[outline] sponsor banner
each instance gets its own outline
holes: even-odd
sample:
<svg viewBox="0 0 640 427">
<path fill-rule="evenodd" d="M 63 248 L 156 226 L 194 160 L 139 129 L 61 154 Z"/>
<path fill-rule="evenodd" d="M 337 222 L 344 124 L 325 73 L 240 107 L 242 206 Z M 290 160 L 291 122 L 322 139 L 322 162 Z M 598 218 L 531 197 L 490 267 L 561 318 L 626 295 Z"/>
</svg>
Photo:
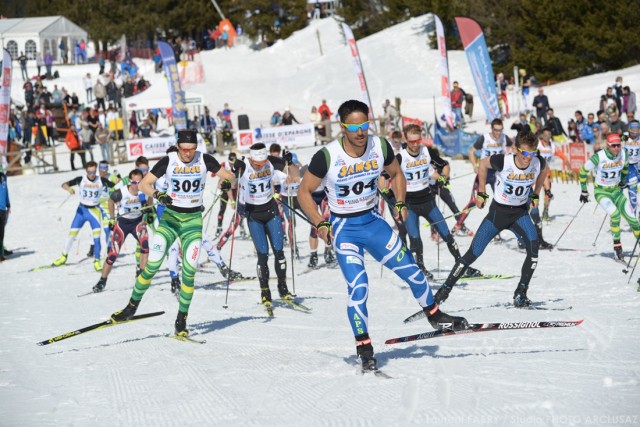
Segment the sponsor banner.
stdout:
<svg viewBox="0 0 640 427">
<path fill-rule="evenodd" d="M 461 154 L 466 156 L 472 146 L 477 140 L 479 136 L 478 134 L 473 134 L 461 131 L 457 129 L 450 131 L 443 127 L 436 121 L 435 125 L 434 140 L 434 144 L 446 155 L 452 157 Z"/>
<path fill-rule="evenodd" d="M 474 19 L 463 17 L 456 17 L 455 19 L 475 84 L 485 112 L 487 120 L 490 122 L 496 118 L 500 118 L 501 114 L 496 93 L 496 83 L 484 35 L 480 26 Z"/>
<path fill-rule="evenodd" d="M 9 119 L 11 96 L 12 61 L 9 52 L 5 49 L 3 49 L 3 55 L 0 67 L 0 121 L 0 154 L 4 154 L 8 151 Z M 1 159 L 3 167 L 7 163 L 6 156 Z"/>
<path fill-rule="evenodd" d="M 275 142 L 285 148 L 314 146 L 316 141 L 314 127 L 311 122 L 306 124 L 300 124 L 270 128 L 257 128 L 253 130 L 237 131 L 237 138 L 238 148 L 246 150 L 255 143 L 264 143 L 267 147 Z"/>
<path fill-rule="evenodd" d="M 355 38 L 351 29 L 346 23 L 342 23 L 342 28 L 354 62 L 356 76 L 359 83 L 360 96 L 360 100 L 368 105 L 369 109 L 369 120 L 371 121 L 370 126 L 374 133 L 377 133 L 377 125 L 375 119 L 367 85 L 360 57 Z"/>
<path fill-rule="evenodd" d="M 186 129 L 187 125 L 186 120 L 186 108 L 184 91 L 182 90 L 179 73 L 175 59 L 174 52 L 170 45 L 165 42 L 158 42 L 158 47 L 160 51 L 172 101 L 172 108 L 173 124 L 176 130 Z"/>
<path fill-rule="evenodd" d="M 128 140 L 126 141 L 127 157 L 128 161 L 133 161 L 140 156 L 144 156 L 150 159 L 156 159 L 164 157 L 166 154 L 166 150 L 171 146 L 175 144 L 175 136 L 171 135 L 171 136 L 148 138 L 144 138 Z"/>
<path fill-rule="evenodd" d="M 449 75 L 447 55 L 445 37 L 442 23 L 439 17 L 434 14 L 436 29 L 437 44 L 439 53 L 439 66 L 441 86 L 441 93 L 440 102 L 444 117 L 450 128 L 454 128 L 454 119 L 451 106 L 450 92 Z"/>
</svg>

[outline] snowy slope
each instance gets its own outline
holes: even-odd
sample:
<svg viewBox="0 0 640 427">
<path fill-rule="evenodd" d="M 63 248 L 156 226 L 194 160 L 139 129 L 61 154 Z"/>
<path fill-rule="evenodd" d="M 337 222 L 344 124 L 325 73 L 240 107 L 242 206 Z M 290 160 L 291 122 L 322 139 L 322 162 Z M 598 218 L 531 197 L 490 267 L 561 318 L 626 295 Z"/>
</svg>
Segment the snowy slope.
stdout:
<svg viewBox="0 0 640 427">
<path fill-rule="evenodd" d="M 402 320 L 419 309 L 405 284 L 368 257 L 370 330 L 380 367 L 394 379 L 356 376 L 355 348 L 346 316 L 346 286 L 339 270 L 325 268 L 305 274 L 307 259 L 295 263 L 295 289 L 302 302 L 314 310 L 308 314 L 277 307 L 271 321 L 259 304 L 258 282 L 232 283 L 225 310 L 225 290 L 220 274 L 208 263 L 196 276 L 196 291 L 188 318 L 192 336 L 208 340 L 203 346 L 164 338 L 172 331 L 178 303 L 170 293 L 168 271 L 159 271 L 138 312 L 167 311 L 164 316 L 94 332 L 45 347 L 36 347 L 35 342 L 103 320 L 127 303 L 134 281 L 134 242 L 129 238 L 103 293 L 77 298 L 90 290 L 99 277 L 85 257 L 90 241 L 88 228 L 81 230 L 66 267 L 33 272 L 27 270 L 58 257 L 78 201 L 71 199 L 59 207 L 67 195 L 58 186 L 76 174 L 65 172 L 54 175 L 10 177 L 13 212 L 8 225 L 6 243 L 17 255 L 0 265 L 0 282 L 5 290 L 0 306 L 4 343 L 0 349 L 0 420 L 7 426 L 73 425 L 366 426 L 447 425 L 595 425 L 640 423 L 640 350 L 638 272 L 628 284 L 621 265 L 611 260 L 612 242 L 606 228 L 592 246 L 605 214 L 592 202 L 585 206 L 553 252 L 542 251 L 529 296 L 550 310 L 515 310 L 500 305 L 510 303 L 517 279 L 477 281 L 455 289 L 442 310 L 467 317 L 470 322 L 498 321 L 585 320 L 582 326 L 567 329 L 494 332 L 384 346 L 386 338 L 433 330 L 424 320 L 405 325 Z M 219 107 L 223 102 L 267 120 L 272 111 L 289 105 L 303 119 L 312 105 L 327 97 L 334 110 L 342 100 L 357 95 L 351 60 L 332 21 L 325 20 L 260 53 L 240 49 L 202 54 L 208 81 L 196 89 Z M 426 118 L 435 92 L 435 53 L 427 50 L 416 18 L 359 42 L 375 108 L 387 97 L 400 96 Z M 587 77 L 551 87 L 546 91 L 562 120 L 576 108 L 593 112 L 599 95 L 620 74 L 632 88 L 640 87 L 640 67 Z M 554 244 L 579 208 L 577 184 L 554 183 L 551 222 L 544 227 L 544 238 Z M 519 274 L 524 254 L 516 250 L 515 238 L 505 232 L 506 243 L 490 245 L 474 266 L 487 273 Z M 444 245 L 439 251 L 424 228 L 426 266 L 443 278 L 454 263 Z M 251 241 L 235 240 L 232 267 L 247 275 L 255 275 L 255 258 Z M 472 87 L 463 52 L 451 52 L 452 76 L 464 87 Z M 451 181 L 459 206 L 466 203 L 472 183 L 471 175 Z M 71 86 L 93 66 L 65 67 L 66 85 Z M 308 225 L 298 224 L 297 238 L 303 255 L 307 254 Z M 471 166 L 461 161 L 452 161 L 453 178 L 471 172 Z M 629 254 L 635 241 L 624 224 L 622 245 Z M 467 224 L 476 230 L 485 212 L 472 212 Z M 321 32 L 325 57 L 318 57 L 316 29 Z M 209 180 L 205 203 L 211 203 L 216 180 Z M 316 149 L 298 150 L 301 161 L 308 161 Z M 458 237 L 462 252 L 469 247 L 471 238 Z M 222 251 L 226 261 L 231 257 L 229 243 Z M 416 54 L 415 67 L 403 60 Z M 132 165 L 119 165 L 117 169 L 127 172 Z M 61 162 L 66 162 L 65 150 L 60 146 Z"/>
</svg>

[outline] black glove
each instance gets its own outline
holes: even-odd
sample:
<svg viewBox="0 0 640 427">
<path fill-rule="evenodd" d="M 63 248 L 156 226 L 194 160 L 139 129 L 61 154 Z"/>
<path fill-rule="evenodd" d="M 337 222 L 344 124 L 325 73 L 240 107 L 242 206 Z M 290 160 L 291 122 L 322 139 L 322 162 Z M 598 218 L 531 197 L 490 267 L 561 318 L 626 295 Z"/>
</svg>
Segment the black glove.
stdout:
<svg viewBox="0 0 640 427">
<path fill-rule="evenodd" d="M 154 213 L 150 212 L 146 214 L 145 222 L 148 224 L 153 224 L 155 219 L 155 217 Z"/>
<path fill-rule="evenodd" d="M 165 192 L 163 192 L 155 191 L 154 195 L 154 198 L 158 200 L 159 204 L 166 206 L 170 206 L 172 204 L 172 200 L 174 200 Z"/>
<path fill-rule="evenodd" d="M 544 191 L 546 196 L 550 199 L 550 200 L 554 198 L 554 196 L 549 189 L 545 189 Z"/>
<path fill-rule="evenodd" d="M 449 179 L 447 177 L 443 176 L 439 176 L 439 177 L 436 182 L 436 185 L 438 188 L 447 187 L 449 183 Z"/>
<path fill-rule="evenodd" d="M 625 181 L 621 181 L 618 185 L 621 190 L 627 188 L 628 188 L 628 183 L 627 185 L 626 179 Z"/>
<path fill-rule="evenodd" d="M 407 206 L 405 202 L 403 201 L 397 201 L 394 206 L 394 210 L 398 213 L 397 214 L 401 216 L 402 215 L 402 211 L 403 209 L 407 210 Z"/>
<path fill-rule="evenodd" d="M 584 203 L 588 203 L 589 201 L 589 195 L 588 191 L 584 190 L 586 191 L 582 191 L 580 197 L 580 202 Z"/>
<path fill-rule="evenodd" d="M 226 191 L 230 190 L 231 188 L 231 183 L 229 180 L 225 180 L 221 183 L 220 188 L 221 190 Z"/>
<path fill-rule="evenodd" d="M 531 202 L 539 202 L 539 195 L 538 195 L 534 193 L 532 193 L 530 197 Z"/>
<path fill-rule="evenodd" d="M 112 231 L 113 231 L 115 227 L 116 221 L 115 219 L 109 219 L 108 224 L 109 229 Z"/>
<path fill-rule="evenodd" d="M 290 164 L 293 163 L 293 155 L 291 151 L 284 150 L 283 153 L 283 158 L 285 162 Z"/>
<path fill-rule="evenodd" d="M 489 198 L 489 195 L 487 193 L 483 192 L 479 192 L 478 191 L 477 196 L 483 199 L 485 203 Z"/>
</svg>

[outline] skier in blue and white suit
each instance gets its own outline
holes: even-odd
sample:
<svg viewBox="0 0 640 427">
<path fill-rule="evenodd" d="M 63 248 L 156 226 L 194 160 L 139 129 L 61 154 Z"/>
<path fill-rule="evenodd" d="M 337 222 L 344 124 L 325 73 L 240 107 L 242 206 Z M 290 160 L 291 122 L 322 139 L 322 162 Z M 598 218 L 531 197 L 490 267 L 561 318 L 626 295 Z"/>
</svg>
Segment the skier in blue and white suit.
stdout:
<svg viewBox="0 0 640 427">
<path fill-rule="evenodd" d="M 465 318 L 450 316 L 440 311 L 434 301 L 431 289 L 424 274 L 417 265 L 413 257 L 387 223 L 376 213 L 377 197 L 377 182 L 384 169 L 390 177 L 397 202 L 394 207 L 394 215 L 406 220 L 407 210 L 404 200 L 406 192 L 406 180 L 395 157 L 392 147 L 386 139 L 367 135 L 369 107 L 356 99 L 342 103 L 338 111 L 344 136 L 330 143 L 314 155 L 302 180 L 298 195 L 300 205 L 317 229 L 319 237 L 328 242 L 332 239 L 339 264 L 348 285 L 349 299 L 347 312 L 356 341 L 357 354 L 361 358 L 363 370 L 376 370 L 376 362 L 368 330 L 368 316 L 367 303 L 369 282 L 364 266 L 364 253 L 365 249 L 377 260 L 393 271 L 409 285 L 415 298 L 423 309 L 433 327 L 438 328 L 446 324 L 450 327 L 466 328 Z M 311 194 L 319 185 L 323 186 L 328 198 L 331 214 L 329 221 L 325 221 L 317 210 Z"/>
</svg>

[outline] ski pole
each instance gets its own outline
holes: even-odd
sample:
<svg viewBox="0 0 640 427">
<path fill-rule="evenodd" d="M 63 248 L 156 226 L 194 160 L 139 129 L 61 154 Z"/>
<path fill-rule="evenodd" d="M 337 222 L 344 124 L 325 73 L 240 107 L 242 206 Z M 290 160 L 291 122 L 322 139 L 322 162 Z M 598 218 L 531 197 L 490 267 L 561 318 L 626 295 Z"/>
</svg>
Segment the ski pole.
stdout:
<svg viewBox="0 0 640 427">
<path fill-rule="evenodd" d="M 593 248 L 594 247 L 596 246 L 596 242 L 603 227 L 606 220 L 608 216 L 609 215 L 605 213 L 605 217 L 603 219 L 602 223 L 594 240 L 592 244 Z M 637 241 L 636 244 L 637 246 Z M 634 249 L 635 251 L 635 248 Z M 628 269 L 628 266 L 627 267 Z"/>
<path fill-rule="evenodd" d="M 232 273 L 231 275 L 232 269 L 232 259 L 234 246 L 235 236 L 235 229 L 234 229 L 231 236 L 231 245 L 229 262 L 228 269 L 226 288 L 225 301 L 223 308 L 228 309 L 228 301 L 229 289 Z M 238 214 L 238 207 L 237 209 L 240 193 L 239 188 L 236 197 L 236 210 L 234 211 L 233 222 L 232 224 L 235 224 Z"/>
<path fill-rule="evenodd" d="M 431 223 L 425 223 L 424 226 L 428 228 L 435 225 L 447 220 L 458 215 L 464 214 L 469 212 L 473 209 L 477 207 L 476 206 L 472 206 L 470 207 L 462 210 L 458 212 L 445 217 L 442 220 Z"/>
<path fill-rule="evenodd" d="M 635 253 L 638 246 L 638 244 L 640 240 L 640 234 L 637 238 L 633 249 L 628 262 L 626 268 L 622 270 L 624 274 L 627 274 L 628 273 L 628 269 Z M 634 269 L 635 271 L 635 267 L 634 265 Z M 636 262 L 637 264 L 637 259 Z M 632 273 L 633 275 L 633 270 Z"/>
<path fill-rule="evenodd" d="M 74 194 L 69 193 L 69 195 L 62 201 L 58 207 L 58 209 L 62 207 L 73 195 Z"/>
<path fill-rule="evenodd" d="M 449 181 L 463 177 L 471 175 L 476 174 L 476 172 L 470 172 L 458 176 L 452 177 L 449 178 Z"/>
<path fill-rule="evenodd" d="M 558 243 L 560 240 L 564 235 L 573 222 L 580 212 L 585 205 L 585 203 L 582 203 L 582 204 L 576 213 L 572 218 L 569 223 L 559 237 L 553 246 L 553 250 L 555 250 L 557 247 Z"/>
<path fill-rule="evenodd" d="M 204 214 L 202 219 L 207 218 L 207 219 L 203 232 L 204 235 L 208 229 L 208 227 L 210 220 L 212 216 L 211 213 L 214 206 L 220 198 L 222 194 L 223 193 L 219 193 L 214 199 L 212 203 L 205 213 Z"/>
<path fill-rule="evenodd" d="M 628 280 L 627 283 L 628 284 L 630 283 L 631 277 L 632 277 L 638 263 L 638 258 L 639 260 L 640 256 L 638 257 L 636 257 L 636 262 L 635 260 L 634 266 L 632 270 Z M 640 281 L 639 282 L 640 284 Z"/>
</svg>

